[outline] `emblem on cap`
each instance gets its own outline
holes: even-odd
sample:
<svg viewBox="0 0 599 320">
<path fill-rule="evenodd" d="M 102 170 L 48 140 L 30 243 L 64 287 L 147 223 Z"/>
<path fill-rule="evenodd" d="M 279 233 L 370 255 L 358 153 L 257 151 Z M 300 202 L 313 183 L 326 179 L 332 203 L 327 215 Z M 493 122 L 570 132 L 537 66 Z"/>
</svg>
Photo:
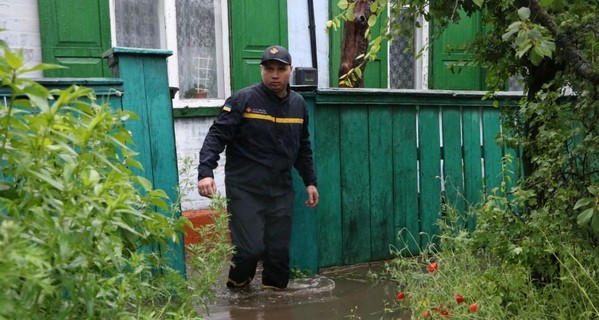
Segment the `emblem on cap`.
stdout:
<svg viewBox="0 0 599 320">
<path fill-rule="evenodd" d="M 274 55 L 275 54 L 277 54 L 279 50 L 275 47 L 274 47 L 270 49 L 270 53 Z"/>
</svg>

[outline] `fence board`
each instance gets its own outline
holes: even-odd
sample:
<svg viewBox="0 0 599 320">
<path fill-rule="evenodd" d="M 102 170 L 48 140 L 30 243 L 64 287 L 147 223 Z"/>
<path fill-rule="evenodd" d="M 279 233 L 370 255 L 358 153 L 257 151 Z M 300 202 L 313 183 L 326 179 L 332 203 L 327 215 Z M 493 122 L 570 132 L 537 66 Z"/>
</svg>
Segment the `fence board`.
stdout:
<svg viewBox="0 0 599 320">
<path fill-rule="evenodd" d="M 438 234 L 438 228 L 437 221 L 439 217 L 441 197 L 440 174 L 440 163 L 441 159 L 440 152 L 439 106 L 421 106 L 418 113 L 419 119 L 418 131 L 419 135 L 419 152 L 420 174 L 420 228 L 423 235 L 421 239 L 421 248 L 428 246 L 432 240 L 434 241 L 433 237 Z"/>
<path fill-rule="evenodd" d="M 462 126 L 461 121 L 461 108 L 458 106 L 451 107 L 446 105 L 442 111 L 443 155 L 443 173 L 445 192 L 445 202 L 450 206 L 463 213 L 464 205 L 463 195 L 464 191 L 463 186 L 462 140 L 461 133 Z M 463 224 L 463 221 L 456 221 L 460 224 Z"/>
<path fill-rule="evenodd" d="M 369 158 L 367 116 L 368 118 L 367 108 L 354 106 L 345 106 L 340 114 L 341 124 L 340 130 L 341 158 L 342 241 L 343 249 L 343 264 L 353 264 L 370 260 L 371 237 L 370 220 L 369 168 L 368 164 Z"/>
<path fill-rule="evenodd" d="M 493 189 L 500 186 L 502 179 L 502 158 L 503 156 L 501 147 L 497 142 L 500 132 L 500 113 L 498 109 L 492 108 L 485 108 L 483 114 L 483 145 L 485 164 L 484 168 L 485 176 L 485 193 L 488 195 L 493 193 Z"/>
<path fill-rule="evenodd" d="M 318 260 L 321 267 L 337 266 L 342 264 L 342 252 L 341 191 L 340 167 L 341 163 L 340 152 L 340 129 L 339 106 L 323 108 L 315 108 L 314 124 L 316 129 L 314 133 L 315 165 L 318 175 L 318 188 L 320 196 L 320 202 L 317 208 Z"/>
<path fill-rule="evenodd" d="M 371 241 L 371 260 L 380 260 L 390 257 L 389 245 L 394 243 L 395 235 L 393 216 L 393 180 L 392 135 L 393 129 L 391 111 L 389 106 L 369 107 L 369 121 L 368 125 L 369 129 L 369 155 L 370 185 Z"/>
<path fill-rule="evenodd" d="M 474 108 L 463 108 L 463 128 L 464 150 L 464 172 L 465 190 L 464 194 L 467 205 L 467 209 L 481 201 L 482 197 L 482 169 L 481 160 L 482 156 L 481 151 L 480 110 L 479 106 Z M 474 228 L 475 219 L 471 216 L 467 224 L 471 230 Z"/>
</svg>

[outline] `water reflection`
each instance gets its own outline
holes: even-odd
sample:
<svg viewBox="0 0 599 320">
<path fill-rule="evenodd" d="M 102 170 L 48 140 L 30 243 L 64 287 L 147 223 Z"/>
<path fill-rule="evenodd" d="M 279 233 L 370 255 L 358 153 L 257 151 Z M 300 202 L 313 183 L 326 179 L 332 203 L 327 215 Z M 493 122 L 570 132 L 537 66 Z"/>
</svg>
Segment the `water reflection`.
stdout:
<svg viewBox="0 0 599 320">
<path fill-rule="evenodd" d="M 254 279 L 249 288 L 239 291 L 231 291 L 224 287 L 224 277 L 217 291 L 217 302 L 209 308 L 210 312 L 205 318 L 211 320 L 279 320 L 308 319 L 312 320 L 327 319 L 400 319 L 404 317 L 397 313 L 385 314 L 384 309 L 394 302 L 396 288 L 394 284 L 388 282 L 376 283 L 368 277 L 368 272 L 381 272 L 381 265 L 362 265 L 362 266 L 325 270 L 320 275 L 291 281 L 288 288 L 283 291 L 277 291 L 260 288 L 261 279 Z"/>
</svg>

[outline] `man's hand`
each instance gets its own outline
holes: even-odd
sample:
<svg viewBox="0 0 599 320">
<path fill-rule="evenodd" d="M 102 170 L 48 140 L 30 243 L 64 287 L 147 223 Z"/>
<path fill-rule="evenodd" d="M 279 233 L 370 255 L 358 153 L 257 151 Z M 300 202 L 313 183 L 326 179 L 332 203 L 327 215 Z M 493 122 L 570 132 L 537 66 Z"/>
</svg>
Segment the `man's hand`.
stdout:
<svg viewBox="0 0 599 320">
<path fill-rule="evenodd" d="M 197 185 L 199 194 L 204 197 L 211 198 L 212 196 L 216 191 L 216 185 L 214 179 L 211 177 L 205 177 L 198 181 Z"/>
<path fill-rule="evenodd" d="M 312 185 L 311 185 L 307 187 L 308 200 L 305 201 L 306 206 L 313 208 L 314 207 L 318 205 L 319 201 L 319 195 L 318 191 L 316 187 Z"/>
</svg>

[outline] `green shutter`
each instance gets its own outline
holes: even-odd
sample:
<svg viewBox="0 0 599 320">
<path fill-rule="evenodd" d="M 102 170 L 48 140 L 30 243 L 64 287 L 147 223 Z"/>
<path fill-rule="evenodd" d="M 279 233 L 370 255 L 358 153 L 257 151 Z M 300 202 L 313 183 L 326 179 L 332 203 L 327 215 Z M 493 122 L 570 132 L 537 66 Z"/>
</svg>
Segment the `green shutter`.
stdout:
<svg viewBox="0 0 599 320">
<path fill-rule="evenodd" d="M 101 58 L 102 54 L 111 47 L 109 5 L 108 0 L 88 0 L 84 1 L 76 0 L 46 0 L 38 2 L 40 21 L 40 28 L 42 44 L 42 58 L 44 62 L 58 64 L 68 67 L 67 69 L 49 70 L 43 74 L 47 77 L 108 77 L 112 74 L 105 61 Z"/>
<path fill-rule="evenodd" d="M 442 34 L 442 35 L 434 40 L 431 58 L 432 69 L 429 84 L 429 88 L 434 89 L 459 90 L 484 90 L 485 86 L 484 80 L 484 72 L 481 67 L 468 65 L 474 58 L 473 53 L 468 51 L 468 47 L 482 30 L 480 19 L 480 13 L 476 13 L 469 17 L 462 13 L 460 24 L 451 24 Z M 435 30 L 435 26 L 433 22 L 431 30 Z"/>
<path fill-rule="evenodd" d="M 230 9 L 231 55 L 231 74 L 232 90 L 236 91 L 249 85 L 257 83 L 261 80 L 259 65 L 263 50 L 268 46 L 277 44 L 288 47 L 287 7 L 286 1 L 270 0 L 244 0 L 242 1 L 229 1 Z"/>
</svg>

